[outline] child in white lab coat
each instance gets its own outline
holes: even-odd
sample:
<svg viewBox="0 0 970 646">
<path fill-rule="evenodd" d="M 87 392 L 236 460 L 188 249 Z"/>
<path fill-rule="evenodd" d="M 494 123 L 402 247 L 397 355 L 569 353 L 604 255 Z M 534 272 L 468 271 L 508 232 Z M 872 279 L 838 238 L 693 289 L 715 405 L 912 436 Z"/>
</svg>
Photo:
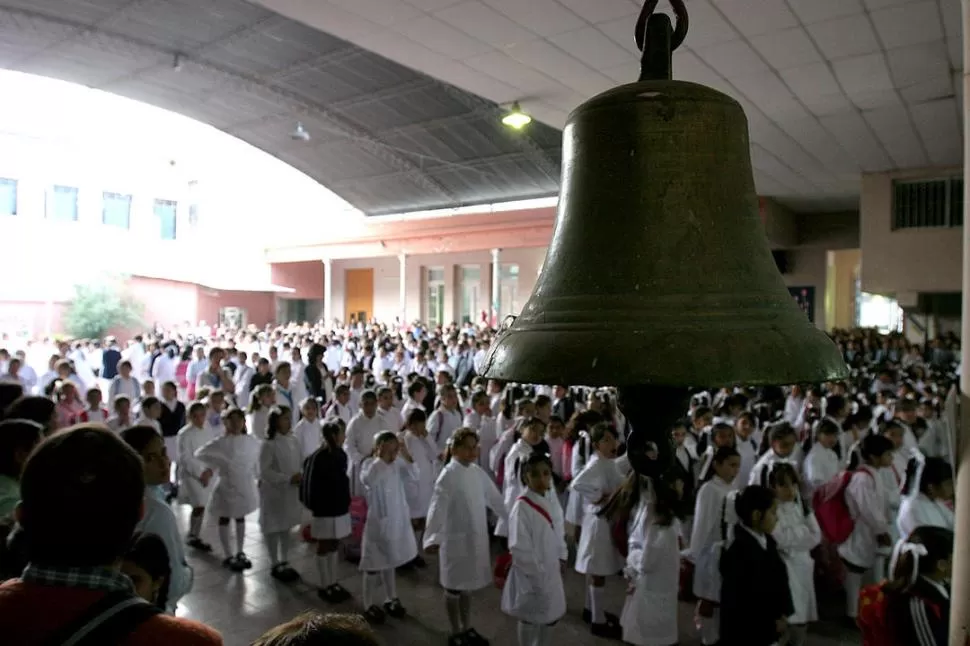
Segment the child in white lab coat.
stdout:
<svg viewBox="0 0 970 646">
<path fill-rule="evenodd" d="M 777 422 L 769 427 L 763 438 L 761 450 L 764 451 L 751 471 L 747 484 L 756 484 L 767 487 L 767 469 L 776 462 L 787 462 L 799 469 L 798 455 L 796 451 L 797 439 L 797 434 L 794 428 L 786 422 Z"/>
<path fill-rule="evenodd" d="M 512 563 L 502 596 L 501 607 L 503 611 L 518 620 L 518 646 L 548 646 L 551 642 L 550 627 L 563 617 L 567 609 L 561 573 L 567 558 L 562 511 L 554 494 L 551 462 L 548 456 L 536 453 L 529 456 L 521 466 L 520 473 L 526 490 L 515 501 L 509 517 L 509 547 L 512 557 Z"/>
<path fill-rule="evenodd" d="M 799 495 L 800 487 L 795 469 L 789 464 L 780 462 L 772 465 L 768 478 L 770 487 L 774 492 L 778 502 L 777 523 L 772 533 L 780 555 L 785 564 L 794 613 L 787 618 L 787 633 L 783 641 L 786 646 L 805 646 L 808 624 L 818 620 L 814 575 L 814 562 L 809 552 L 821 543 L 821 531 L 814 514 Z"/>
<path fill-rule="evenodd" d="M 837 551 L 847 570 L 844 581 L 848 617 L 854 620 L 858 615 L 858 600 L 864 574 L 876 565 L 879 547 L 887 548 L 891 546 L 890 521 L 887 515 L 886 489 L 879 471 L 892 465 L 894 447 L 893 442 L 883 435 L 872 434 L 863 438 L 850 457 L 849 470 L 854 472 L 845 490 L 846 505 L 854 522 L 853 530 L 848 539 L 837 547 Z"/>
<path fill-rule="evenodd" d="M 586 605 L 584 609 L 584 621 L 588 616 L 593 636 L 619 638 L 622 632 L 617 617 L 605 612 L 603 595 L 606 577 L 614 575 L 623 568 L 623 559 L 613 541 L 609 521 L 598 513 L 623 482 L 623 478 L 614 461 L 618 440 L 615 430 L 605 422 L 595 424 L 589 433 L 593 455 L 586 467 L 572 480 L 571 493 L 582 496 L 584 513 L 575 566 L 577 572 L 586 575 L 587 581 Z"/>
<path fill-rule="evenodd" d="M 179 431 L 176 440 L 176 459 L 178 464 L 179 492 L 180 501 L 188 503 L 192 509 L 190 517 L 187 543 L 190 547 L 205 552 L 211 552 L 212 547 L 200 538 L 205 509 L 208 504 L 213 489 L 209 486 L 214 476 L 214 470 L 195 457 L 196 452 L 214 438 L 205 424 L 206 408 L 202 402 L 193 402 L 188 409 L 188 424 Z"/>
<path fill-rule="evenodd" d="M 489 586 L 492 581 L 492 574 L 486 509 L 503 518 L 506 514 L 505 504 L 496 486 L 487 473 L 478 465 L 479 449 L 478 435 L 472 428 L 461 428 L 451 437 L 450 459 L 436 480 L 428 514 L 424 543 L 427 553 L 439 553 L 440 582 L 445 591 L 445 604 L 451 632 L 448 646 L 459 646 L 488 643 L 471 625 L 471 593 Z M 411 411 L 413 416 L 420 411 Z"/>
<path fill-rule="evenodd" d="M 293 429 L 293 434 L 301 446 L 301 451 L 304 459 L 308 458 L 322 445 L 321 422 L 319 418 L 319 405 L 316 399 L 312 397 L 305 397 L 300 404 L 302 416 Z"/>
<path fill-rule="evenodd" d="M 545 438 L 546 443 L 549 447 L 549 454 L 553 470 L 554 488 L 563 510 L 568 502 L 568 493 L 563 462 L 563 449 L 565 445 L 565 435 L 566 431 L 564 422 L 559 416 L 551 415 L 547 423 Z"/>
<path fill-rule="evenodd" d="M 489 456 L 492 448 L 498 440 L 495 418 L 491 414 L 490 396 L 483 390 L 477 390 L 471 395 L 471 411 L 465 416 L 462 426 L 473 429 L 478 433 L 479 441 L 478 448 L 479 452 L 478 465 L 494 478 L 494 474 L 489 466 Z"/>
<path fill-rule="evenodd" d="M 712 445 L 707 449 L 700 475 L 701 484 L 696 499 L 691 537 L 685 556 L 694 566 L 693 593 L 698 599 L 696 619 L 704 646 L 711 646 L 719 642 L 719 609 L 721 580 L 719 565 L 721 550 L 726 539 L 729 520 L 734 515 L 729 508 L 729 500 L 734 491 L 733 485 L 740 467 L 740 456 L 735 448 L 728 446 L 715 449 Z"/>
<path fill-rule="evenodd" d="M 351 534 L 352 526 L 350 514 L 351 489 L 348 474 L 348 458 L 343 448 L 345 437 L 343 426 L 334 420 L 324 424 L 321 431 L 323 441 L 320 448 L 303 462 L 303 478 L 300 491 L 301 501 L 312 512 L 311 536 L 317 543 L 317 565 L 320 582 L 318 596 L 329 603 L 338 603 L 351 599 L 351 594 L 337 582 L 337 551 L 341 541 Z"/>
<path fill-rule="evenodd" d="M 900 507 L 897 522 L 900 537 L 905 541 L 918 526 L 936 526 L 953 531 L 955 523 L 954 512 L 949 505 L 953 500 L 954 493 L 953 470 L 945 459 L 937 457 L 928 457 L 922 464 L 919 458 L 911 459 L 907 469 L 906 487 L 904 491 L 904 497 Z"/>
<path fill-rule="evenodd" d="M 397 596 L 395 569 L 413 560 L 418 553 L 406 498 L 406 482 L 419 478 L 418 470 L 404 442 L 393 432 L 381 431 L 376 438 L 372 456 L 364 460 L 361 466 L 360 479 L 366 490 L 368 509 L 362 544 L 362 550 L 359 568 L 363 573 L 363 601 L 365 618 L 375 623 L 383 623 L 386 614 L 396 618 L 405 617 L 406 611 Z M 383 585 L 385 596 L 383 607 L 377 605 L 376 588 Z"/>
<path fill-rule="evenodd" d="M 918 453 L 918 449 L 907 447 L 905 436 L 913 432 L 897 420 L 891 420 L 881 426 L 880 433 L 893 443 L 892 460 L 888 466 L 881 469 L 879 473 L 884 490 L 886 507 L 885 516 L 889 521 L 891 546 L 881 546 L 877 551 L 877 557 L 873 572 L 873 577 L 877 582 L 888 575 L 887 567 L 891 552 L 891 548 L 900 538 L 895 520 L 898 516 L 902 500 L 902 493 L 905 483 L 908 463 L 913 456 Z"/>
<path fill-rule="evenodd" d="M 407 500 L 419 555 L 409 564 L 422 569 L 428 565 L 421 555 L 427 515 L 435 485 L 441 466 L 438 446 L 427 430 L 427 418 L 423 410 L 413 409 L 409 414 L 405 427 L 404 442 L 418 470 L 418 478 L 406 483 Z"/>
<path fill-rule="evenodd" d="M 255 437 L 261 440 L 265 440 L 267 436 L 267 428 L 270 411 L 275 402 L 275 392 L 271 384 L 261 384 L 252 391 L 247 411 L 246 423 L 250 433 Z"/>
<path fill-rule="evenodd" d="M 507 511 L 511 511 L 512 505 L 525 488 L 520 475 L 520 467 L 531 454 L 538 453 L 548 455 L 549 450 L 544 438 L 546 426 L 544 422 L 537 417 L 531 417 L 521 421 L 519 429 L 520 437 L 507 453 L 502 471 L 504 475 L 503 486 L 503 496 Z M 496 526 L 495 534 L 500 537 L 507 537 L 507 522 L 500 518 Z"/>
<path fill-rule="evenodd" d="M 392 429 L 386 428 L 386 419 L 378 414 L 377 398 L 373 391 L 365 391 L 360 398 L 360 409 L 345 427 L 346 431 L 344 447 L 351 464 L 350 471 L 352 497 L 360 497 L 365 495 L 364 486 L 360 478 L 362 464 L 373 452 L 375 439 L 380 431 L 390 430 L 396 432 L 397 428 Z M 327 417 L 325 421 L 334 421 L 343 422 L 341 417 Z"/>
<path fill-rule="evenodd" d="M 302 448 L 291 432 L 292 414 L 288 407 L 274 406 L 270 411 L 267 429 L 267 439 L 262 443 L 259 461 L 260 524 L 271 560 L 271 576 L 283 582 L 292 582 L 300 579 L 299 575 L 288 563 L 291 528 L 301 523 L 302 509 L 299 499 L 299 487 L 302 481 Z"/>
<path fill-rule="evenodd" d="M 679 472 L 673 472 L 657 489 L 654 502 L 642 501 L 633 522 L 637 526 L 630 533 L 625 572 L 628 583 L 628 593 L 620 620 L 623 631 L 623 642 L 638 646 L 670 646 L 678 642 L 678 592 L 680 572 L 680 524 L 677 517 L 684 489 L 684 483 Z"/>
<path fill-rule="evenodd" d="M 427 426 L 428 432 L 438 448 L 438 453 L 443 454 L 446 449 L 447 442 L 455 431 L 462 425 L 462 414 L 459 408 L 459 402 L 456 388 L 450 384 L 443 384 L 437 388 L 437 407 L 427 418 Z M 407 417 L 403 421 L 407 424 Z"/>
<path fill-rule="evenodd" d="M 209 507 L 210 513 L 218 517 L 219 538 L 225 557 L 223 565 L 232 571 L 239 572 L 251 568 L 252 564 L 243 551 L 245 535 L 245 516 L 259 508 L 259 498 L 256 482 L 260 453 L 260 441 L 246 433 L 245 416 L 241 409 L 233 408 L 225 412 L 223 422 L 226 434 L 212 440 L 196 451 L 196 459 L 218 471 L 219 478 L 213 490 Z M 236 551 L 232 551 L 229 538 L 229 519 L 235 519 Z"/>
<path fill-rule="evenodd" d="M 840 443 L 841 431 L 834 421 L 828 418 L 824 418 L 819 421 L 815 431 L 815 441 L 807 451 L 806 457 L 802 467 L 803 476 L 802 481 L 802 494 L 804 499 L 810 501 L 815 490 L 822 485 L 831 480 L 841 471 L 841 462 L 836 450 Z"/>
</svg>

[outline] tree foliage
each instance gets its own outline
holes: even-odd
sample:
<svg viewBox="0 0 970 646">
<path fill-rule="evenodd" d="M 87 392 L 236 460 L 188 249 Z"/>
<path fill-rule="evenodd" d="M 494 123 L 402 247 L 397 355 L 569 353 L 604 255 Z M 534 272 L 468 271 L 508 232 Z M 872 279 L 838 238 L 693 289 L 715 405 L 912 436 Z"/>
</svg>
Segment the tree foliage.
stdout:
<svg viewBox="0 0 970 646">
<path fill-rule="evenodd" d="M 141 323 L 142 304 L 125 291 L 121 281 L 113 280 L 102 280 L 86 284 L 76 285 L 74 297 L 68 306 L 63 319 L 67 331 L 72 337 L 95 339 L 102 338 L 113 328 L 137 326 Z"/>
</svg>

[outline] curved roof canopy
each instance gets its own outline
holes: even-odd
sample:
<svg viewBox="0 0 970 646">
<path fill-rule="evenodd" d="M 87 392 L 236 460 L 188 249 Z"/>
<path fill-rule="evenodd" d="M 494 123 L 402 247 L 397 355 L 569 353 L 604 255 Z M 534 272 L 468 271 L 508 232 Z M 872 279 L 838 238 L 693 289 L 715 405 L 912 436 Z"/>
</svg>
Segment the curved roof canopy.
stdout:
<svg viewBox="0 0 970 646">
<path fill-rule="evenodd" d="M 241 0 L 0 0 L 0 67 L 70 81 L 162 107 L 212 125 L 283 160 L 313 178 L 369 215 L 547 196 L 558 192 L 561 132 L 535 121 L 524 131 L 512 131 L 500 123 L 501 107 L 337 38 Z M 290 137 L 299 121 L 311 136 L 308 142 Z"/>
</svg>

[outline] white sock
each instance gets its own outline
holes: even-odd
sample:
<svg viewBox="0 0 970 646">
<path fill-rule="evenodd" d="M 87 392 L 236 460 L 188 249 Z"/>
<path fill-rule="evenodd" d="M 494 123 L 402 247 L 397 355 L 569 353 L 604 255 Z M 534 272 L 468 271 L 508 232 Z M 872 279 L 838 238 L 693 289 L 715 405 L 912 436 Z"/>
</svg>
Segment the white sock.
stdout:
<svg viewBox="0 0 970 646">
<path fill-rule="evenodd" d="M 333 572 L 331 568 L 331 563 L 329 558 L 330 554 L 325 554 L 323 555 L 317 555 L 316 560 L 317 569 L 320 581 L 320 588 L 323 589 L 333 585 Z"/>
<path fill-rule="evenodd" d="M 378 605 L 375 601 L 376 597 L 375 593 L 377 588 L 381 587 L 381 578 L 380 573 L 373 573 L 365 572 L 363 575 L 362 599 L 365 609 Z"/>
<path fill-rule="evenodd" d="M 271 565 L 275 567 L 279 564 L 278 554 L 279 538 L 279 533 L 264 533 L 264 538 L 271 561 Z"/>
<path fill-rule="evenodd" d="M 854 619 L 858 616 L 859 597 L 862 581 L 863 574 L 846 571 L 844 586 L 846 594 L 846 602 L 847 616 Z"/>
<path fill-rule="evenodd" d="M 461 592 L 459 599 L 460 620 L 463 632 L 471 629 L 470 616 L 470 612 L 471 598 L 469 592 Z"/>
<path fill-rule="evenodd" d="M 386 596 L 385 601 L 391 601 L 397 598 L 396 583 L 396 576 L 394 568 L 382 570 L 380 574 Z"/>
<path fill-rule="evenodd" d="M 538 626 L 521 621 L 517 622 L 517 633 L 519 646 L 537 646 L 537 627 Z"/>
<path fill-rule="evenodd" d="M 236 541 L 237 553 L 243 553 L 244 551 L 245 525 L 245 521 L 242 519 L 238 519 L 235 524 L 236 528 Z"/>
<path fill-rule="evenodd" d="M 289 531 L 278 533 L 279 541 L 280 562 L 284 563 L 288 563 L 288 554 L 290 549 L 291 539 Z"/>
<path fill-rule="evenodd" d="M 199 538 L 201 533 L 202 524 L 204 516 L 200 514 L 199 516 L 193 515 L 190 516 L 189 537 L 194 538 Z"/>
<path fill-rule="evenodd" d="M 592 623 L 597 624 L 602 624 L 606 622 L 605 609 L 603 605 L 603 588 L 590 585 L 588 588 L 590 600 L 590 607 L 592 619 Z"/>
<path fill-rule="evenodd" d="M 715 607 L 711 618 L 699 618 L 699 629 L 701 637 L 701 641 L 704 646 L 710 646 L 717 643 L 720 637 L 719 624 L 719 609 Z"/>
<path fill-rule="evenodd" d="M 231 549 L 230 542 L 230 529 L 228 524 L 218 524 L 218 532 L 220 543 L 226 557 L 228 558 L 233 556 L 234 554 Z"/>
<path fill-rule="evenodd" d="M 463 629 L 460 617 L 460 595 L 445 591 L 445 598 L 446 611 L 451 629 L 451 634 L 454 635 L 462 633 Z"/>
</svg>

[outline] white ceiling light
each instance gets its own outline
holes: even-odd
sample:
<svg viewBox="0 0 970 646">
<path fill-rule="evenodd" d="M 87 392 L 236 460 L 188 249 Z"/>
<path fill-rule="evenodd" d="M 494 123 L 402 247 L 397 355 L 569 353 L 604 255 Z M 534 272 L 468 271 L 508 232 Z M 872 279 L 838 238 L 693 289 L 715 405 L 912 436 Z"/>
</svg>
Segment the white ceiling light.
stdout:
<svg viewBox="0 0 970 646">
<path fill-rule="evenodd" d="M 518 102 L 513 103 L 509 112 L 503 116 L 502 121 L 503 124 L 514 129 L 519 130 L 531 123 L 532 119 L 529 115 L 523 112 L 520 107 Z"/>
</svg>

